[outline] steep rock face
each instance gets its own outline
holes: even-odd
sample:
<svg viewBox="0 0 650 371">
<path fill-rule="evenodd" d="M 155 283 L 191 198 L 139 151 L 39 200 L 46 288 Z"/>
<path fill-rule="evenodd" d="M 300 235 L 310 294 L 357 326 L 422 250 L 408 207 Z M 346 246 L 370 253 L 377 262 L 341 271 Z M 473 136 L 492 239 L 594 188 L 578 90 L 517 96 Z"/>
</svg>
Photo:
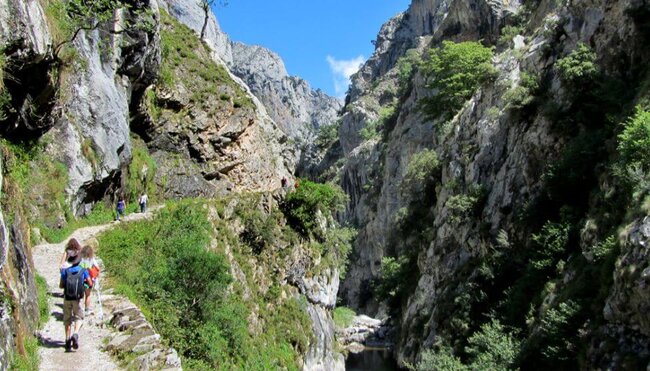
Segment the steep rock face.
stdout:
<svg viewBox="0 0 650 371">
<path fill-rule="evenodd" d="M 290 77 L 287 72 L 282 61 L 278 55 L 265 48 L 258 46 L 251 46 L 236 42 L 232 42 L 232 61 L 228 64 L 231 70 L 245 81 L 252 91 L 264 104 L 271 116 L 290 137 L 300 141 L 304 141 L 313 137 L 314 133 L 319 127 L 332 124 L 336 121 L 342 103 L 337 99 L 329 96 L 319 90 L 314 91 L 305 80 L 298 77 Z"/>
<path fill-rule="evenodd" d="M 281 293 L 272 295 L 268 301 L 272 308 L 275 301 L 291 298 L 300 299 L 302 308 L 310 318 L 309 333 L 303 334 L 310 338 L 307 350 L 301 356 L 300 362 L 304 371 L 345 370 L 344 359 L 335 347 L 335 336 L 331 310 L 336 304 L 339 282 L 339 270 L 331 266 L 305 240 L 286 242 L 280 233 L 272 245 L 266 245 L 260 253 L 246 254 L 236 250 L 241 248 L 227 241 L 223 249 L 231 267 L 231 274 L 241 288 L 243 301 L 254 299 L 260 295 L 268 296 L 273 286 L 279 286 Z M 247 213 L 260 212 L 264 214 L 277 212 L 278 205 L 283 201 L 283 193 L 250 195 L 242 199 L 231 199 L 222 213 L 212 209 L 210 218 L 227 221 L 228 229 L 236 236 L 243 236 L 249 226 L 241 212 L 243 206 Z M 254 335 L 264 331 L 262 310 L 259 308 L 250 314 L 248 324 L 249 331 Z M 286 220 L 278 219 L 273 228 L 287 228 Z M 229 241 L 223 231 L 219 238 Z M 218 242 L 218 252 L 222 247 Z M 322 224 L 328 227 L 328 221 Z"/>
<path fill-rule="evenodd" d="M 413 256 L 413 274 L 406 279 L 407 293 L 400 307 L 397 352 L 399 362 L 417 362 L 421 353 L 461 329 L 448 322 L 448 317 L 460 309 L 450 301 L 472 291 L 473 279 L 482 273 L 473 265 L 483 257 L 507 253 L 507 241 L 528 240 L 531 232 L 517 226 L 517 218 L 544 192 L 545 182 L 543 175 L 549 164 L 559 159 L 568 139 L 542 111 L 525 118 L 509 106 L 506 93 L 519 84 L 525 74 L 545 76 L 548 81 L 548 95 L 561 107 L 569 107 L 572 97 L 552 66 L 559 56 L 568 54 L 580 42 L 590 43 L 604 69 L 616 75 L 623 68 L 639 68 L 646 55 L 641 51 L 644 38 L 630 16 L 634 2 L 574 2 L 569 7 L 557 8 L 549 2 L 542 2 L 532 12 L 529 26 L 536 32 L 528 39 L 516 38 L 514 48 L 497 55 L 494 61 L 498 74 L 496 81 L 483 85 L 449 122 L 424 118 L 417 108 L 417 102 L 430 94 L 421 75 L 416 73 L 403 95 L 399 93 L 395 63 L 408 49 L 439 45 L 442 40 L 497 40 L 500 26 L 519 8 L 519 2 L 475 2 L 461 1 L 413 1 L 408 12 L 389 21 L 382 29 L 376 43 L 376 52 L 354 77 L 338 137 L 346 163 L 339 170 L 341 184 L 352 200 L 344 218 L 360 227 L 349 271 L 342 285 L 342 296 L 347 304 L 370 314 L 386 315 L 385 302 L 377 301 L 374 292 L 383 256 Z M 607 320 L 622 324 L 614 329 L 603 328 L 604 335 L 592 335 L 594 343 L 608 337 L 619 339 L 619 344 L 632 344 L 593 363 L 621 367 L 622 354 L 638 351 L 640 359 L 647 356 L 647 347 L 642 346 L 646 336 L 639 332 L 644 325 L 633 315 L 629 321 L 621 319 L 640 309 L 644 299 L 643 268 L 633 273 L 615 273 L 615 285 L 605 310 Z M 434 150 L 441 164 L 433 189 L 407 194 L 402 180 L 413 155 L 425 149 Z M 369 138 L 359 132 L 381 118 L 381 110 L 396 106 L 394 113 L 384 120 L 377 136 Z M 475 215 L 459 214 L 455 201 L 474 199 L 479 205 Z M 643 267 L 647 257 L 631 247 L 619 259 Z M 575 269 L 556 284 L 570 285 L 577 276 Z M 540 311 L 559 300 L 555 295 L 545 294 L 544 304 Z M 423 214 L 403 215 L 417 202 Z M 402 234 L 404 223 L 416 225 L 407 236 Z M 630 241 L 640 240 L 641 225 Z M 496 241 L 499 233 L 506 238 L 501 246 Z M 541 331 L 538 323 L 531 326 L 533 334 Z"/>
<path fill-rule="evenodd" d="M 251 46 L 232 41 L 220 28 L 215 16 L 210 13 L 205 39 L 230 70 L 247 84 L 251 91 L 264 105 L 269 115 L 283 131 L 287 135 L 294 140 L 303 141 L 312 137 L 315 130 L 321 126 L 333 123 L 336 119 L 341 103 L 338 99 L 328 96 L 319 90 L 313 91 L 306 81 L 298 77 L 290 77 L 287 72 L 284 63 L 278 55 L 267 49 L 259 46 Z M 194 0 L 166 0 L 169 12 L 180 21 L 197 32 L 201 30 L 204 18 L 204 13 Z"/>
<path fill-rule="evenodd" d="M 17 352 L 24 354 L 24 341 L 35 329 L 39 317 L 36 296 L 35 273 L 31 257 L 31 248 L 28 229 L 21 210 L 7 210 L 9 219 L 5 218 L 4 213 L 0 210 L 0 370 L 7 370 Z M 3 179 L 0 171 L 0 184 Z"/>
<path fill-rule="evenodd" d="M 266 114 L 262 106 L 250 93 L 240 80 L 231 75 L 209 46 L 200 43 L 193 31 L 170 17 L 164 16 L 163 42 L 166 49 L 162 67 L 162 79 L 147 91 L 140 107 L 140 111 L 144 118 L 137 130 L 146 140 L 162 166 L 157 182 L 167 196 L 211 196 L 229 191 L 268 191 L 278 188 L 282 177 L 290 177 L 295 156 L 286 142 L 287 138 Z"/>
</svg>

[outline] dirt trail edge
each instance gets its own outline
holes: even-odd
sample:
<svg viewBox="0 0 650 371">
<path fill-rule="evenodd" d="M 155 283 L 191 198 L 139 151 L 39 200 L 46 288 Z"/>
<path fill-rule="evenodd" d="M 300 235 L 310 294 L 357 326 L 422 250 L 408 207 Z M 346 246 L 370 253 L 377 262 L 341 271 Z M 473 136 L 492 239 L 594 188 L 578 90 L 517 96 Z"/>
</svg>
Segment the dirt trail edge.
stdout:
<svg viewBox="0 0 650 371">
<path fill-rule="evenodd" d="M 64 246 L 70 238 L 75 238 L 83 245 L 85 241 L 121 223 L 150 218 L 159 207 L 155 207 L 144 213 L 135 213 L 125 216 L 121 222 L 113 222 L 101 225 L 86 227 L 75 230 L 64 242 L 53 244 L 43 244 L 33 247 L 33 259 L 36 270 L 48 283 L 48 292 L 49 318 L 43 329 L 39 331 L 40 344 L 39 355 L 41 360 L 39 370 L 83 370 L 104 371 L 121 369 L 102 348 L 106 341 L 113 332 L 111 328 L 104 324 L 110 319 L 110 313 L 104 310 L 104 323 L 99 319 L 96 313 L 86 316 L 79 334 L 79 349 L 70 353 L 66 353 L 64 347 L 65 337 L 64 332 L 62 303 L 63 305 L 62 290 L 58 288 L 60 275 L 59 262 L 64 250 Z M 92 297 L 93 306 L 96 306 L 96 298 Z"/>
</svg>

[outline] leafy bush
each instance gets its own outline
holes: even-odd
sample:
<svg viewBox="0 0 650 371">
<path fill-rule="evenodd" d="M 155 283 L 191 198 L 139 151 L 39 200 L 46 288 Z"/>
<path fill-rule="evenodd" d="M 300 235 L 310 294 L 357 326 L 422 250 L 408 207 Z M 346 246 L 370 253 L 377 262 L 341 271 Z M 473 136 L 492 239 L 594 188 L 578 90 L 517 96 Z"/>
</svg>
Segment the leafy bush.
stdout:
<svg viewBox="0 0 650 371">
<path fill-rule="evenodd" d="M 439 169 L 440 165 L 436 152 L 432 150 L 426 149 L 413 155 L 407 167 L 407 170 L 401 184 L 403 193 L 411 194 L 413 195 L 425 189 L 435 181 L 436 173 Z"/>
<path fill-rule="evenodd" d="M 398 258 L 392 257 L 382 257 L 381 262 L 380 275 L 378 280 L 374 287 L 375 293 L 380 299 L 394 299 L 399 297 L 406 286 L 406 281 L 409 277 L 408 273 L 410 269 L 410 259 L 406 256 L 402 256 Z"/>
<path fill-rule="evenodd" d="M 485 197 L 485 191 L 483 187 L 479 186 L 471 186 L 469 193 L 451 196 L 446 202 L 446 206 L 450 212 L 450 220 L 455 223 L 457 223 L 470 216 L 475 212 L 477 212 Z"/>
<path fill-rule="evenodd" d="M 459 110 L 467 99 L 469 99 L 480 85 L 494 76 L 496 72 L 492 64 L 493 51 L 477 42 L 466 42 L 456 43 L 448 41 L 444 41 L 441 47 L 430 51 L 430 55 L 422 64 L 423 73 L 428 82 L 426 86 L 434 92 L 434 96 L 421 99 L 421 106 L 425 114 L 432 118 L 442 115 L 446 119 L 451 118 L 455 112 Z"/>
<path fill-rule="evenodd" d="M 359 134 L 363 140 L 370 140 L 379 138 L 380 132 L 385 126 L 388 121 L 394 119 L 397 112 L 397 104 L 391 104 L 380 109 L 379 114 L 377 119 L 369 122 L 363 128 L 359 130 Z"/>
<path fill-rule="evenodd" d="M 520 343 L 510 334 L 505 329 L 498 320 L 492 319 L 491 322 L 486 323 L 481 326 L 480 331 L 474 333 L 468 340 L 468 344 L 464 349 L 471 359 L 470 370 L 497 370 L 514 369 L 514 364 L 520 350 Z"/>
<path fill-rule="evenodd" d="M 356 230 L 352 228 L 330 227 L 325 233 L 324 238 L 322 254 L 330 264 L 328 265 L 338 268 L 340 278 L 344 279 L 347 271 L 348 257 L 352 249 L 352 243 L 357 234 Z"/>
<path fill-rule="evenodd" d="M 556 307 L 548 309 L 542 317 L 539 325 L 541 350 L 539 350 L 544 358 L 551 362 L 568 360 L 577 350 L 574 333 L 576 323 L 575 318 L 581 310 L 581 306 L 573 300 L 559 303 Z"/>
<path fill-rule="evenodd" d="M 333 319 L 336 326 L 340 328 L 344 328 L 348 327 L 352 324 L 353 318 L 357 315 L 352 309 L 345 307 L 336 307 L 333 312 Z"/>
<path fill-rule="evenodd" d="M 469 368 L 463 364 L 459 358 L 453 355 L 453 350 L 449 347 L 444 346 L 434 352 L 434 350 L 430 350 L 423 352 L 421 361 L 416 366 L 416 371 L 465 371 Z"/>
<path fill-rule="evenodd" d="M 115 219 L 115 214 L 111 206 L 106 206 L 106 204 L 102 202 L 98 202 L 90 213 L 82 217 L 69 220 L 62 228 L 53 228 L 46 225 L 41 225 L 41 233 L 44 239 L 51 243 L 59 243 L 66 239 L 74 230 L 88 226 L 103 224 L 110 222 Z"/>
<path fill-rule="evenodd" d="M 240 239 L 251 248 L 254 254 L 259 254 L 268 246 L 272 245 L 275 241 L 275 229 L 278 222 L 274 215 L 266 215 L 256 208 L 241 207 L 237 207 L 235 211 L 238 216 L 242 218 L 244 225 L 244 229 L 240 235 Z"/>
<path fill-rule="evenodd" d="M 467 345 L 464 349 L 467 356 L 467 365 L 453 354 L 451 347 L 443 346 L 436 350 L 425 351 L 422 356 L 422 360 L 417 364 L 416 369 L 436 371 L 441 370 L 472 370 L 483 371 L 515 369 L 515 362 L 520 350 L 520 343 L 512 334 L 508 333 L 498 320 L 491 319 L 491 322 L 483 324 L 479 330 L 469 337 Z"/>
<path fill-rule="evenodd" d="M 620 154 L 622 162 L 627 166 L 638 164 L 646 172 L 650 171 L 650 139 L 650 111 L 643 110 L 641 107 L 637 107 L 635 115 L 625 122 L 622 133 L 618 135 L 618 151 Z"/>
<path fill-rule="evenodd" d="M 421 56 L 417 49 L 409 49 L 404 56 L 400 57 L 396 63 L 396 67 L 398 72 L 398 81 L 399 91 L 402 95 L 407 89 L 411 82 L 412 77 L 419 66 L 422 62 Z"/>
<path fill-rule="evenodd" d="M 523 28 L 519 26 L 506 26 L 501 29 L 499 38 L 496 44 L 502 47 L 513 47 L 513 38 L 518 35 L 519 35 L 523 32 Z"/>
<path fill-rule="evenodd" d="M 338 139 L 338 132 L 341 125 L 341 121 L 339 120 L 334 123 L 329 125 L 324 125 L 319 128 L 318 134 L 315 143 L 319 148 L 324 149 L 328 147 Z"/>
<path fill-rule="evenodd" d="M 597 55 L 588 46 L 583 43 L 579 43 L 576 49 L 572 51 L 569 55 L 557 61 L 556 65 L 560 78 L 565 82 L 575 87 L 581 86 L 595 80 L 599 72 L 599 68 L 596 64 Z"/>
<path fill-rule="evenodd" d="M 567 247 L 569 237 L 570 225 L 567 223 L 555 223 L 548 221 L 550 222 L 545 223 L 540 232 L 532 235 L 532 240 L 536 243 L 537 247 L 535 258 L 531 261 L 531 265 L 535 268 L 541 270 L 551 267 L 557 258 Z"/>
<path fill-rule="evenodd" d="M 317 231 L 318 224 L 317 215 L 322 212 L 326 218 L 329 213 L 343 210 L 348 200 L 347 196 L 339 186 L 332 184 L 321 184 L 305 180 L 301 180 L 296 190 L 288 194 L 283 206 L 283 210 L 289 222 L 301 233 L 306 236 L 316 233 L 315 234 L 322 237 L 321 231 Z"/>
<path fill-rule="evenodd" d="M 107 269 L 119 290 L 140 306 L 147 317 L 158 331 L 182 356 L 203 362 L 211 367 L 221 364 L 229 357 L 235 358 L 238 354 L 238 347 L 248 334 L 244 324 L 247 313 L 226 297 L 226 287 L 231 281 L 225 261 L 223 257 L 207 250 L 211 234 L 205 211 L 199 204 L 185 202 L 171 205 L 160 211 L 154 220 L 123 225 L 100 236 L 100 252 Z"/>
<path fill-rule="evenodd" d="M 521 109 L 526 107 L 533 103 L 540 88 L 539 78 L 531 74 L 525 73 L 521 73 L 521 79 L 518 85 L 510 89 L 504 94 L 503 99 L 506 103 L 506 108 L 511 109 Z"/>
</svg>

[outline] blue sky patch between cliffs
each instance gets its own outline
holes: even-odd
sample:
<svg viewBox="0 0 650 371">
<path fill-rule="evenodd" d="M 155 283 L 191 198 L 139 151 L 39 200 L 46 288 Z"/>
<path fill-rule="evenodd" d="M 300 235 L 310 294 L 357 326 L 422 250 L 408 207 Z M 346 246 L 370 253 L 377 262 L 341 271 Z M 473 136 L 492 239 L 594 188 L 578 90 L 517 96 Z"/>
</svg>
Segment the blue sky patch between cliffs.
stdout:
<svg viewBox="0 0 650 371">
<path fill-rule="evenodd" d="M 382 24 L 398 13 L 407 9 L 410 0 L 291 0 L 273 1 L 251 0 L 230 0 L 226 6 L 216 5 L 214 9 L 222 29 L 229 34 L 232 40 L 264 46 L 279 54 L 283 58 L 289 74 L 299 76 L 308 81 L 313 88 L 318 88 L 333 96 L 343 97 L 349 84 L 349 77 L 367 57 L 371 55 L 374 49 L 372 43 Z"/>
</svg>

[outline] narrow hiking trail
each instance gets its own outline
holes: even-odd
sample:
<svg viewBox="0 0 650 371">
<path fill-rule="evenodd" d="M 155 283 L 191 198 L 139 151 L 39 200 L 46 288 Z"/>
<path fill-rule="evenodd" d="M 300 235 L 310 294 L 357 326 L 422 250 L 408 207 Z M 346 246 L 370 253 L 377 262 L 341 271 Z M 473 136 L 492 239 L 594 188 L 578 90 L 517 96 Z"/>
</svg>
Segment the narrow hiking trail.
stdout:
<svg viewBox="0 0 650 371">
<path fill-rule="evenodd" d="M 50 315 L 48 321 L 39 332 L 40 343 L 39 352 L 40 360 L 40 370 L 89 370 L 98 371 L 121 369 L 107 353 L 101 350 L 106 341 L 113 332 L 105 323 L 111 318 L 109 312 L 105 306 L 103 320 L 99 319 L 96 297 L 97 293 L 93 291 L 92 302 L 94 313 L 86 317 L 79 332 L 79 349 L 67 354 L 64 349 L 65 336 L 64 331 L 62 306 L 63 302 L 62 291 L 59 287 L 59 262 L 69 238 L 75 238 L 83 245 L 85 241 L 121 223 L 128 222 L 150 218 L 161 206 L 150 208 L 146 213 L 133 213 L 126 216 L 119 222 L 115 221 L 106 224 L 86 227 L 75 230 L 66 240 L 60 243 L 36 245 L 33 249 L 33 260 L 37 271 L 46 281 L 48 285 L 48 302 Z"/>
</svg>

